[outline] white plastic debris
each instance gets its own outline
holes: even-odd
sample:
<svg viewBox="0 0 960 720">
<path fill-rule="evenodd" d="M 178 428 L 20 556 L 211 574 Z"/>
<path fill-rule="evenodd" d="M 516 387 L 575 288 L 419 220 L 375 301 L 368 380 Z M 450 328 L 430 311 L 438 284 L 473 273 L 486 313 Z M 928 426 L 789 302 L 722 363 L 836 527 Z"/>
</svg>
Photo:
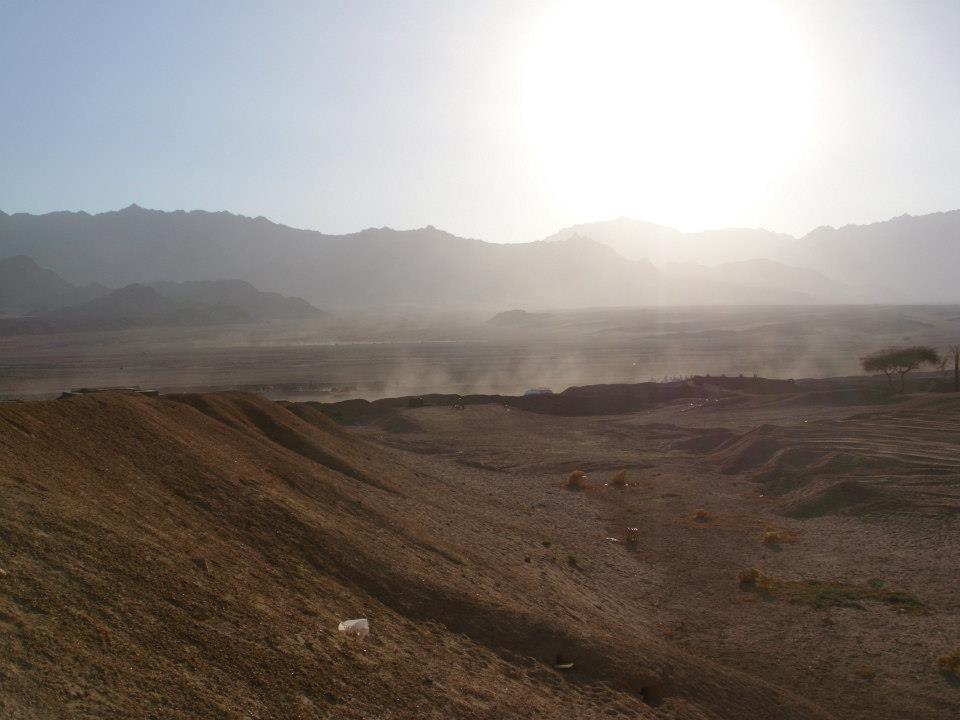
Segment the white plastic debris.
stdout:
<svg viewBox="0 0 960 720">
<path fill-rule="evenodd" d="M 365 618 L 354 619 L 346 620 L 339 623 L 338 630 L 341 633 L 360 638 L 366 638 L 369 634 L 369 621 Z"/>
</svg>

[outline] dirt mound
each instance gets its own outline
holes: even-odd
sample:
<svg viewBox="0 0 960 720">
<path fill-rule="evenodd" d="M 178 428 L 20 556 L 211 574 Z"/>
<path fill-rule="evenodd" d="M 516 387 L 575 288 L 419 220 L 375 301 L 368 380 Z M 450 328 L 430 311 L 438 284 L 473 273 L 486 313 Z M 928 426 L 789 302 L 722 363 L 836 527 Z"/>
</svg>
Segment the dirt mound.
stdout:
<svg viewBox="0 0 960 720">
<path fill-rule="evenodd" d="M 900 401 L 901 397 L 884 388 L 864 387 L 853 387 L 805 392 L 780 400 L 781 407 L 849 406 L 866 405 L 893 404 Z"/>
<path fill-rule="evenodd" d="M 691 437 L 673 442 L 670 447 L 675 450 L 680 450 L 698 453 L 705 453 L 713 451 L 717 449 L 735 437 L 733 433 L 726 429 L 721 428 L 710 430 L 696 434 Z"/>
<path fill-rule="evenodd" d="M 855 480 L 842 480 L 834 482 L 819 482 L 812 484 L 791 498 L 783 507 L 784 515 L 796 518 L 809 518 L 842 514 L 864 514 L 882 509 L 886 505 L 884 493 L 879 489 Z"/>
<path fill-rule="evenodd" d="M 737 474 L 760 467 L 769 461 L 783 446 L 776 438 L 766 435 L 767 430 L 762 427 L 757 430 L 746 434 L 738 438 L 729 440 L 714 453 L 714 459 L 720 464 L 721 470 L 724 474 Z"/>
<path fill-rule="evenodd" d="M 785 380 L 756 377 L 694 376 L 691 381 L 693 385 L 750 394 L 773 395 L 788 394 L 797 392 L 798 386 L 794 380 Z"/>
<path fill-rule="evenodd" d="M 797 476 L 808 477 L 816 472 L 816 468 L 821 467 L 826 473 L 829 454 L 814 447 L 798 446 L 789 446 L 778 449 L 767 461 L 751 467 L 750 479 L 759 482 L 767 482 L 788 480 Z"/>
<path fill-rule="evenodd" d="M 742 474 L 749 480 L 762 484 L 765 496 L 780 496 L 783 513 L 798 518 L 875 513 L 949 518 L 957 513 L 956 481 L 960 466 L 954 451 L 960 429 L 960 406 L 955 399 L 921 396 L 905 399 L 893 409 L 818 420 L 791 426 L 764 425 L 719 445 L 709 456 L 724 474 Z"/>
<path fill-rule="evenodd" d="M 653 713 L 694 718 L 804 718 L 825 716 L 793 695 L 662 642 L 624 612 L 619 601 L 591 588 L 573 564 L 540 572 L 516 556 L 523 548 L 542 547 L 521 509 L 457 477 L 432 476 L 411 459 L 358 439 L 315 412 L 299 414 L 254 396 L 232 394 L 167 397 L 97 394 L 57 402 L 0 404 L 0 626 L 3 717 L 219 718 L 504 717 L 653 717 Z M 363 641 L 336 633 L 340 620 L 368 617 L 372 635 Z M 561 675 L 552 668 L 559 656 L 573 658 L 574 668 Z"/>
<path fill-rule="evenodd" d="M 396 412 L 391 414 L 383 416 L 374 421 L 374 425 L 392 433 L 399 433 L 403 434 L 420 432 L 423 428 L 414 420 L 409 416 Z"/>
<path fill-rule="evenodd" d="M 187 404 L 205 414 L 231 427 L 253 435 L 258 435 L 309 460 L 354 479 L 391 492 L 396 491 L 358 468 L 353 460 L 357 456 L 350 442 L 342 432 L 330 432 L 330 427 L 324 427 L 325 433 L 316 433 L 317 425 L 307 428 L 290 414 L 276 412 L 272 406 L 261 399 L 238 393 L 225 393 L 214 395 L 170 395 L 168 399 Z"/>
<path fill-rule="evenodd" d="M 744 402 L 750 395 L 767 395 L 797 391 L 792 381 L 769 380 L 762 378 L 717 378 L 717 385 L 700 378 L 692 381 L 681 381 L 575 386 L 558 393 L 531 394 L 522 396 L 433 394 L 379 399 L 372 401 L 355 399 L 331 403 L 308 402 L 289 404 L 311 406 L 343 425 L 362 425 L 371 423 L 400 409 L 412 407 L 497 404 L 540 414 L 563 416 L 598 416 L 630 413 L 667 403 L 687 400 L 694 407 L 724 407 Z"/>
</svg>

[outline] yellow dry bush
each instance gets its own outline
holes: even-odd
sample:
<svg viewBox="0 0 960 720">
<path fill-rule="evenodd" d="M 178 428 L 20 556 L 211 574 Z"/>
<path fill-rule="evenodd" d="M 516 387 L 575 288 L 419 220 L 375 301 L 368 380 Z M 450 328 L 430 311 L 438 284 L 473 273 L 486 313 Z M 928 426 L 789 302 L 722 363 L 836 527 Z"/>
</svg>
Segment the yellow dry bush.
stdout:
<svg viewBox="0 0 960 720">
<path fill-rule="evenodd" d="M 764 530 L 763 539 L 764 544 L 771 546 L 780 544 L 782 537 L 779 531 L 772 527 L 768 527 Z"/>
<path fill-rule="evenodd" d="M 771 587 L 771 580 L 759 570 L 755 568 L 747 568 L 739 571 L 737 575 L 738 582 L 741 586 L 754 588 L 759 590 Z"/>
<path fill-rule="evenodd" d="M 609 483 L 614 486 L 622 487 L 627 485 L 627 475 L 625 470 L 621 470 L 614 475 Z"/>
<path fill-rule="evenodd" d="M 955 676 L 960 677 L 960 648 L 951 653 L 939 657 L 937 661 L 937 665 L 942 672 Z"/>
<path fill-rule="evenodd" d="M 575 470 L 570 475 L 567 480 L 566 486 L 571 489 L 582 489 L 586 487 L 587 477 L 585 473 L 581 470 Z"/>
</svg>

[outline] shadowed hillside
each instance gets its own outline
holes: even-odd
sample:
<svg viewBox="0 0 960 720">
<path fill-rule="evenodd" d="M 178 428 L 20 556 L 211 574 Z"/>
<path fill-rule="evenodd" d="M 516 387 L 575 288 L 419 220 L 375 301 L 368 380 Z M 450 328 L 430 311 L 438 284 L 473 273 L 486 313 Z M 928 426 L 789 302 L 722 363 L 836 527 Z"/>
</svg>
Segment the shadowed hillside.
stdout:
<svg viewBox="0 0 960 720">
<path fill-rule="evenodd" d="M 195 325 L 292 319 L 301 320 L 321 318 L 329 315 L 299 298 L 261 291 L 240 280 L 136 283 L 114 290 L 98 284 L 79 287 L 68 282 L 55 272 L 41 267 L 31 257 L 15 256 L 0 261 L 0 335 L 17 335 L 66 331 Z"/>
<path fill-rule="evenodd" d="M 94 284 L 83 287 L 74 286 L 52 270 L 40 267 L 31 257 L 19 255 L 0 260 L 0 316 L 7 315 L 16 316 L 43 312 L 87 302 L 107 293 L 109 290 L 101 285 Z"/>
</svg>

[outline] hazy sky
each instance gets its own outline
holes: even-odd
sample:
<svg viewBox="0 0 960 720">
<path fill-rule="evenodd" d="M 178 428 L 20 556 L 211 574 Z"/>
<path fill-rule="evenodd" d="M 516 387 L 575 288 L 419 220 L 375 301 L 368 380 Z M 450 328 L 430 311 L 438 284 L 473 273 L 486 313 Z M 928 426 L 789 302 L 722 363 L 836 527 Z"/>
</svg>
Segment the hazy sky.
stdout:
<svg viewBox="0 0 960 720">
<path fill-rule="evenodd" d="M 5 211 L 108 210 L 134 203 L 161 209 L 224 209 L 327 232 L 346 232 L 372 226 L 417 227 L 432 224 L 458 234 L 500 242 L 538 239 L 565 225 L 626 215 L 691 230 L 725 226 L 762 226 L 799 235 L 820 224 L 845 224 L 960 207 L 960 2 L 662 2 L 322 2 L 133 2 L 0 0 L 0 209 Z"/>
</svg>

